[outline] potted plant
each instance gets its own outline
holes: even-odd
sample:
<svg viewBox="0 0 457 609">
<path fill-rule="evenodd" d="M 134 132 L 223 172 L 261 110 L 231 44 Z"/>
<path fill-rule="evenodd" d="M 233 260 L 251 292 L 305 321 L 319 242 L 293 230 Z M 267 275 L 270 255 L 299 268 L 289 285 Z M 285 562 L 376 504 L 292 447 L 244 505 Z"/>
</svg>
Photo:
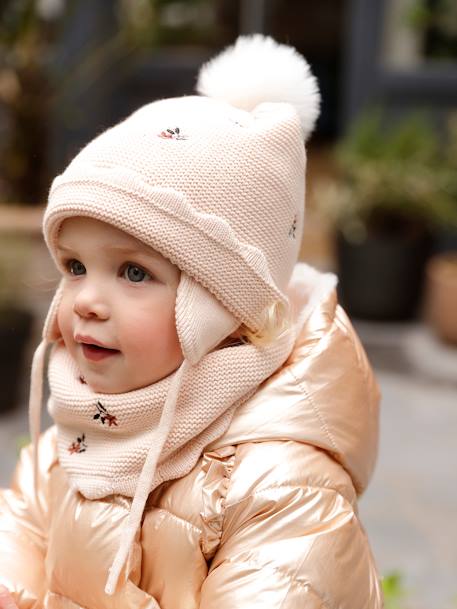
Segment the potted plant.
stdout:
<svg viewBox="0 0 457 609">
<path fill-rule="evenodd" d="M 379 320 L 394 320 L 407 319 L 416 314 L 422 293 L 425 263 L 431 251 L 433 229 L 438 225 L 457 225 L 457 208 L 452 185 L 456 178 L 443 161 L 443 153 L 434 130 L 423 115 L 413 114 L 394 125 L 387 125 L 380 110 L 371 110 L 356 121 L 336 147 L 337 180 L 321 189 L 318 198 L 318 211 L 334 229 L 339 280 L 339 297 L 349 314 L 355 317 Z"/>
<path fill-rule="evenodd" d="M 0 243 L 0 381 L 2 389 L 0 396 L 0 412 L 4 412 L 16 406 L 20 396 L 19 392 L 22 379 L 25 353 L 33 323 L 33 315 L 24 303 L 21 279 L 24 275 L 30 252 L 30 243 L 27 238 L 13 234 L 2 234 Z"/>
</svg>

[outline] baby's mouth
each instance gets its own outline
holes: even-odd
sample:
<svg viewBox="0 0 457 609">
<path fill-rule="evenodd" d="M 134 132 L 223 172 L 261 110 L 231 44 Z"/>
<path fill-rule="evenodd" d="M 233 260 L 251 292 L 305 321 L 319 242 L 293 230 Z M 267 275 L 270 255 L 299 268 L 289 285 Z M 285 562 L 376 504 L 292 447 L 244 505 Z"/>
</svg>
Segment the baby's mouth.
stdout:
<svg viewBox="0 0 457 609">
<path fill-rule="evenodd" d="M 89 344 L 82 343 L 82 349 L 85 357 L 90 360 L 97 361 L 113 355 L 119 354 L 120 352 L 119 350 L 102 347 L 97 345 Z"/>
<path fill-rule="evenodd" d="M 105 351 L 109 351 L 118 352 L 118 350 L 104 347 L 102 347 L 98 345 L 93 344 L 89 344 L 83 343 L 83 346 L 88 347 L 94 350 Z"/>
</svg>

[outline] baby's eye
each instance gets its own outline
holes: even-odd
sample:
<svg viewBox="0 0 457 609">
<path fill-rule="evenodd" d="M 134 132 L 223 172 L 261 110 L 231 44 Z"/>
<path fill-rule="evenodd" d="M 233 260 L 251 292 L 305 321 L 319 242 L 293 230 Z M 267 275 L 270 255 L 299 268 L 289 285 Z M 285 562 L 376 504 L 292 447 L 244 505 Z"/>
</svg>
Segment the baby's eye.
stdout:
<svg viewBox="0 0 457 609">
<path fill-rule="evenodd" d="M 128 264 L 125 268 L 124 273 L 130 281 L 137 283 L 143 281 L 146 277 L 151 279 L 151 275 L 150 275 L 145 271 L 139 267 L 133 264 Z"/>
<path fill-rule="evenodd" d="M 84 265 L 79 261 L 75 259 L 73 259 L 65 262 L 65 266 L 69 271 L 72 275 L 81 275 L 84 273 L 85 269 Z"/>
</svg>

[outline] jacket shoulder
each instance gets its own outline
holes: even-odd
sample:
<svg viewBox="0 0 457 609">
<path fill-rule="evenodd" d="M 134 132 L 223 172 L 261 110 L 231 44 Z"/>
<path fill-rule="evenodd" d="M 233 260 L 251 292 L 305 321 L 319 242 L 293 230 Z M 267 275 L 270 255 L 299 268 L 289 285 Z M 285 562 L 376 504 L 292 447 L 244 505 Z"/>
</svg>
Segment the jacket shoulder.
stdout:
<svg viewBox="0 0 457 609">
<path fill-rule="evenodd" d="M 356 493 L 350 476 L 339 463 L 326 452 L 311 444 L 288 440 L 275 440 L 241 444 L 236 447 L 235 459 L 226 500 L 226 505 L 240 502 L 244 498 L 261 493 L 269 488 L 316 487 L 333 489 L 342 495 L 352 504 L 356 504 Z"/>
</svg>

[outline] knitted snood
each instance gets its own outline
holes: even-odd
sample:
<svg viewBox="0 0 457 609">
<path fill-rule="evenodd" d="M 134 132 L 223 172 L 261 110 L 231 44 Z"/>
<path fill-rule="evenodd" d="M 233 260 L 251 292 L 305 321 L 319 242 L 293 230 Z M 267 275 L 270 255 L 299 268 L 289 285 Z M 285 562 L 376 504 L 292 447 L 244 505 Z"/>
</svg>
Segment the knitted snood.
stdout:
<svg viewBox="0 0 457 609">
<path fill-rule="evenodd" d="M 96 499 L 117 493 L 133 497 L 149 450 L 157 440 L 157 432 L 165 402 L 173 382 L 180 370 L 146 387 L 122 394 L 101 394 L 94 391 L 80 380 L 80 372 L 64 345 L 58 342 L 53 348 L 50 357 L 48 378 L 51 394 L 48 404 L 49 412 L 57 427 L 59 461 L 67 473 L 71 486 L 89 499 Z M 291 349 L 291 334 L 286 335 L 262 350 L 248 343 L 212 351 L 182 377 L 178 399 L 171 421 L 171 427 L 159 456 L 156 469 L 148 484 L 148 494 L 164 481 L 182 477 L 194 467 L 204 447 L 220 436 L 226 431 L 236 408 L 253 394 L 260 384 L 280 366 Z"/>
</svg>

